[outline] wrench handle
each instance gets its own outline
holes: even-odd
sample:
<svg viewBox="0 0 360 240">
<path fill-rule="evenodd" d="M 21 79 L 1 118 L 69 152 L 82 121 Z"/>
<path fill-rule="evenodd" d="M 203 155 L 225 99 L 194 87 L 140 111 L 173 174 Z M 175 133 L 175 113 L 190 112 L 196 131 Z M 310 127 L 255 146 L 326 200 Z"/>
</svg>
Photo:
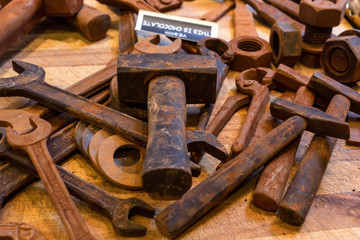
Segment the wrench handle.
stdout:
<svg viewBox="0 0 360 240">
<path fill-rule="evenodd" d="M 69 193 L 56 168 L 56 166 L 51 157 L 46 145 L 46 139 L 44 139 L 39 142 L 19 148 L 23 150 L 28 154 L 32 161 L 54 205 L 64 224 L 71 239 L 93 239 L 93 238 L 72 199 L 71 198 Z"/>
<path fill-rule="evenodd" d="M 142 146 L 146 146 L 147 138 L 147 124 L 141 121 L 97 103 L 80 96 L 76 95 L 40 81 L 34 81 L 27 84 L 20 86 L 15 90 L 11 91 L 9 89 L 8 93 L 14 96 L 24 96 L 44 104 L 45 105 L 56 110 L 67 113 L 76 118 L 92 124 L 99 127 L 121 135 L 121 136 Z"/>
<path fill-rule="evenodd" d="M 74 94 L 83 96 L 87 98 L 98 90 L 108 86 L 111 80 L 116 74 L 116 62 L 110 61 L 110 64 L 104 68 L 96 72 L 68 87 L 65 90 Z M 34 104 L 22 109 L 36 116 L 43 118 L 47 118 L 56 113 L 57 112 L 43 105 L 39 104 Z"/>
<path fill-rule="evenodd" d="M 42 7 L 43 7 L 42 0 L 13 0 L 0 10 L 0 16 L 1 21 L 0 28 L 0 56 L 4 54 L 8 48 L 20 39 L 36 25 L 43 18 Z"/>
<path fill-rule="evenodd" d="M 35 176 L 11 164 L 10 166 L 1 170 L 0 175 L 0 203 L 6 201 L 12 196 L 36 180 Z M 60 163 L 73 154 L 76 150 L 73 138 L 73 127 L 66 130 L 63 135 L 53 138 L 48 141 L 48 149 L 51 154 L 52 158 L 55 163 Z M 19 154 L 15 151 L 9 148 L 7 151 L 0 153 L 0 158 L 11 161 L 11 160 L 20 158 L 20 159 L 24 156 Z"/>
<path fill-rule="evenodd" d="M 99 210 L 102 213 L 104 213 L 111 218 L 113 209 L 117 204 L 120 200 L 97 187 L 91 184 L 71 173 L 67 171 L 61 167 L 56 165 L 57 170 L 66 186 L 71 194 L 73 196 L 87 204 L 90 208 Z M 18 165 L 27 170 L 30 170 L 32 175 L 38 175 L 36 169 L 27 156 L 14 152 L 11 154 L 7 154 L 10 161 Z"/>
<path fill-rule="evenodd" d="M 294 116 L 286 121 L 271 132 L 249 147 L 239 155 L 233 159 L 212 175 L 183 195 L 181 199 L 173 203 L 155 217 L 155 221 L 161 233 L 170 238 L 174 238 L 177 236 L 202 216 L 206 214 L 209 210 L 218 205 L 238 186 L 249 176 L 274 156 L 282 149 L 290 143 L 304 131 L 307 125 L 307 121 L 298 116 Z"/>
</svg>

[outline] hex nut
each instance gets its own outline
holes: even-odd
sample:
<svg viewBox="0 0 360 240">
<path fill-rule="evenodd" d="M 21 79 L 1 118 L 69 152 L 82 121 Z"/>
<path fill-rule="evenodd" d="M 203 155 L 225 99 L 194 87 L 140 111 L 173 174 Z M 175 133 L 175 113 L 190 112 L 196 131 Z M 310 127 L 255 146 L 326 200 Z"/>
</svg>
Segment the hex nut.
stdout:
<svg viewBox="0 0 360 240">
<path fill-rule="evenodd" d="M 344 36 L 335 38 L 331 38 L 327 40 L 324 46 L 323 51 L 320 58 L 320 63 L 327 75 L 331 77 L 340 82 L 345 83 L 355 82 L 360 80 L 360 38 L 354 35 L 352 36 Z"/>
<path fill-rule="evenodd" d="M 299 17 L 303 23 L 314 26 L 326 28 L 327 27 L 333 27 L 339 25 L 344 16 L 345 12 L 345 6 L 347 1 L 345 0 L 301 0 L 300 5 L 299 13 Z"/>
<path fill-rule="evenodd" d="M 301 54 L 301 31 L 295 23 L 291 22 L 279 22 L 279 21 L 273 25 L 271 31 L 269 42 L 272 49 L 272 60 L 275 66 L 282 64 L 292 67 L 297 63 L 300 58 Z"/>
<path fill-rule="evenodd" d="M 236 38 L 230 41 L 230 45 L 231 44 L 235 54 L 234 59 L 231 65 L 231 68 L 238 71 L 242 71 L 250 68 L 265 67 L 270 67 L 271 63 L 271 54 L 272 50 L 268 42 L 261 38 L 257 37 L 247 36 Z"/>
</svg>

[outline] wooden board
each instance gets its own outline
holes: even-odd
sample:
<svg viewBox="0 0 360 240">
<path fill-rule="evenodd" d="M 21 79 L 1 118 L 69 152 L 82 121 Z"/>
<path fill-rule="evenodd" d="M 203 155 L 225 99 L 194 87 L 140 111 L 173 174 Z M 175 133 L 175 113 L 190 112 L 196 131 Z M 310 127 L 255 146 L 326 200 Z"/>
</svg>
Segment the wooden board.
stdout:
<svg viewBox="0 0 360 240">
<path fill-rule="evenodd" d="M 257 177 L 255 176 L 239 188 L 226 200 L 181 235 L 180 239 L 348 239 L 360 239 L 360 154 L 358 147 L 345 146 L 344 141 L 339 140 L 336 146 L 316 198 L 305 223 L 298 228 L 281 222 L 274 213 L 265 212 L 257 208 L 251 203 L 252 193 Z M 88 41 L 65 24 L 55 19 L 46 19 L 38 25 L 0 59 L 0 76 L 16 75 L 11 69 L 10 60 L 16 59 L 40 65 L 46 70 L 46 82 L 62 88 L 74 83 L 105 66 L 106 62 L 118 54 L 117 10 L 100 4 L 94 0 L 85 0 L 86 3 L 109 13 L 112 19 L 112 25 L 105 39 L 95 43 Z M 15 196 L 2 207 L 0 214 L 0 223 L 17 222 L 23 221 L 33 225 L 48 239 L 68 239 L 66 232 L 40 180 Z M 122 189 L 107 181 L 95 169 L 88 160 L 76 154 L 65 163 L 63 167 L 84 179 L 120 198 L 137 197 L 146 201 L 155 207 L 157 214 L 171 202 L 151 200 L 144 191 L 129 191 Z M 114 231 L 109 220 L 101 214 L 78 203 L 76 203 L 90 230 L 97 239 L 122 239 Z M 236 113 L 219 135 L 220 141 L 229 149 L 234 141 L 244 120 L 247 108 L 245 107 Z M 209 10 L 218 6 L 219 3 L 211 0 L 198 0 L 184 3 L 181 9 L 169 13 L 189 17 L 199 17 Z M 238 72 L 230 71 L 218 99 L 214 112 L 216 112 L 227 97 L 236 93 L 234 80 Z M 219 161 L 206 154 L 201 162 L 202 172 L 199 178 L 193 178 L 193 187 L 213 173 Z M 219 21 L 220 27 L 219 37 L 230 41 L 233 37 L 233 10 Z M 148 234 L 142 239 L 163 239 L 152 220 L 141 217 L 134 217 L 135 221 L 148 226 Z M 270 29 L 256 20 L 256 27 L 261 38 L 268 39 Z M 304 153 L 307 144 L 303 144 L 297 155 L 295 167 L 291 175 L 293 176 L 297 165 Z M 339 27 L 334 28 L 334 33 L 338 34 L 351 26 L 344 20 Z M 298 64 L 294 67 L 308 76 L 315 71 Z M 277 92 L 272 92 L 272 96 L 278 96 Z"/>
</svg>

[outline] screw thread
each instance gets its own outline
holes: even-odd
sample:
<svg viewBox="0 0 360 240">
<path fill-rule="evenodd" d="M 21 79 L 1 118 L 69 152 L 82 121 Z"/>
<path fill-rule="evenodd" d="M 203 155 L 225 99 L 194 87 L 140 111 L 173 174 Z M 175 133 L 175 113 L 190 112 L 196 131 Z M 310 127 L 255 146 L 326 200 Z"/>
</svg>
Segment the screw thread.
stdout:
<svg viewBox="0 0 360 240">
<path fill-rule="evenodd" d="M 324 44 L 327 39 L 331 37 L 332 31 L 332 27 L 325 28 L 313 26 L 311 25 L 306 25 L 305 30 L 304 36 L 303 38 L 304 42 L 306 42 L 312 44 Z"/>
</svg>

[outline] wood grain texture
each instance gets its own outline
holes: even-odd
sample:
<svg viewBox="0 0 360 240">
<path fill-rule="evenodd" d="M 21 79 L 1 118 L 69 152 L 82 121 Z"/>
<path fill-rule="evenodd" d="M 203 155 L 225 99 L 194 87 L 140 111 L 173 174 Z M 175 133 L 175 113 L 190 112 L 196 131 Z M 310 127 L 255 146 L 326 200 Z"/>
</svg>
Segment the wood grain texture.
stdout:
<svg viewBox="0 0 360 240">
<path fill-rule="evenodd" d="M 181 235 L 178 239 L 327 239 L 360 239 L 360 193 L 360 153 L 358 147 L 346 146 L 343 140 L 338 140 L 313 205 L 305 222 L 301 227 L 295 227 L 282 222 L 276 217 L 275 213 L 269 213 L 256 208 L 251 202 L 251 197 L 258 175 L 255 174 L 226 200 Z M 112 19 L 112 23 L 105 39 L 92 44 L 69 26 L 53 19 L 45 19 L 0 57 L 0 76 L 16 75 L 11 69 L 10 60 L 15 59 L 41 65 L 46 71 L 46 82 L 64 88 L 104 67 L 107 62 L 118 55 L 118 18 L 115 8 L 105 6 L 94 0 L 84 0 L 87 4 L 108 13 Z M 15 196 L 5 204 L 0 213 L 0 223 L 17 222 L 27 222 L 40 231 L 46 239 L 68 239 L 65 229 L 42 184 L 39 180 Z M 120 198 L 137 197 L 153 205 L 158 213 L 171 203 L 167 201 L 155 201 L 142 191 L 131 191 L 122 189 L 106 180 L 92 165 L 90 161 L 76 154 L 61 166 L 69 171 Z M 96 239 L 122 239 L 114 231 L 108 218 L 80 204 L 76 203 L 89 229 Z M 185 1 L 180 9 L 168 13 L 196 18 L 203 15 L 211 9 L 216 8 L 220 3 L 210 0 L 198 0 L 194 1 Z M 246 116 L 247 107 L 243 107 L 235 114 L 219 135 L 220 140 L 229 151 Z M 230 71 L 221 90 L 210 121 L 228 96 L 236 95 L 235 78 L 239 72 Z M 215 172 L 216 166 L 221 162 L 206 154 L 201 161 L 202 172 L 199 178 L 193 178 L 193 187 Z M 233 20 L 233 10 L 219 20 L 219 36 L 227 41 L 234 37 Z M 157 229 L 154 221 L 143 217 L 134 217 L 135 221 L 148 227 L 148 234 L 142 239 L 164 239 Z M 293 176 L 312 134 L 306 133 L 303 137 L 306 141 L 301 143 L 294 168 L 290 175 Z M 255 26 L 260 37 L 268 40 L 270 28 L 255 19 Z M 338 34 L 351 27 L 347 21 L 343 20 L 342 24 L 334 29 L 334 33 Z M 298 64 L 294 67 L 309 77 L 314 70 Z M 271 91 L 271 98 L 281 95 L 277 92 Z"/>
</svg>

